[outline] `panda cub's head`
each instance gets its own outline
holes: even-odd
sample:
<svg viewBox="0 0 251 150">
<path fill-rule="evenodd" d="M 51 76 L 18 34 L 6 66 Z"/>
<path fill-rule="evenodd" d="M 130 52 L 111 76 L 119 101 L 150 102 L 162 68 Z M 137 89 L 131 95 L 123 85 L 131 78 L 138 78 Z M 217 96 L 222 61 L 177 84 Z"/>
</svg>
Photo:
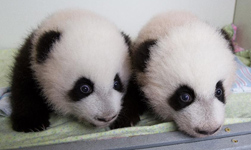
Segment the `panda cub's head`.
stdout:
<svg viewBox="0 0 251 150">
<path fill-rule="evenodd" d="M 179 129 L 193 136 L 201 137 L 213 134 L 219 130 L 223 124 L 226 99 L 230 92 L 235 75 L 235 66 L 234 56 L 231 51 L 227 42 L 218 30 L 201 21 L 191 14 L 184 12 L 172 12 L 159 15 L 151 20 L 141 31 L 135 43 L 135 48 L 133 52 L 133 61 L 136 71 L 136 77 L 141 89 L 148 100 L 148 103 L 156 115 L 164 120 L 174 120 Z"/>
<path fill-rule="evenodd" d="M 36 79 L 41 87 L 42 93 L 46 98 L 49 105 L 51 105 L 53 110 L 64 115 L 72 115 L 76 117 L 81 121 L 88 122 L 96 126 L 106 126 L 112 123 L 117 117 L 121 109 L 122 98 L 125 92 L 130 74 L 130 67 L 128 51 L 130 42 L 128 37 L 119 31 L 115 25 L 102 17 L 88 11 L 76 10 L 65 10 L 56 13 L 45 20 L 32 35 L 32 42 L 33 44 L 31 53 L 32 59 L 31 66 Z"/>
</svg>

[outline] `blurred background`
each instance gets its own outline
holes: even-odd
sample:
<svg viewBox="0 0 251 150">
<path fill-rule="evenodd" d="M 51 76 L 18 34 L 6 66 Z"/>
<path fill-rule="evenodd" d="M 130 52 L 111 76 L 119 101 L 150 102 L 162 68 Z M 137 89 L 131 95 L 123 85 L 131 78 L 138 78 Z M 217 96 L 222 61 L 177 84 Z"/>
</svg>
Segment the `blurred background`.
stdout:
<svg viewBox="0 0 251 150">
<path fill-rule="evenodd" d="M 45 17 L 58 10 L 66 8 L 81 8 L 90 10 L 100 14 L 106 17 L 117 25 L 122 30 L 128 34 L 133 38 L 136 37 L 140 29 L 150 18 L 158 13 L 171 10 L 186 10 L 195 14 L 200 18 L 211 24 L 220 28 L 226 25 L 233 23 L 236 13 L 237 5 L 242 7 L 238 10 L 243 10 L 247 5 L 251 5 L 251 0 L 177 0 L 70 0 L 19 0 L 15 1 L 5 0 L 0 0 L 0 49 L 18 48 L 22 43 L 24 39 Z M 245 16 L 241 15 L 238 16 L 239 21 L 243 18 L 247 20 L 251 13 L 250 13 Z"/>
</svg>

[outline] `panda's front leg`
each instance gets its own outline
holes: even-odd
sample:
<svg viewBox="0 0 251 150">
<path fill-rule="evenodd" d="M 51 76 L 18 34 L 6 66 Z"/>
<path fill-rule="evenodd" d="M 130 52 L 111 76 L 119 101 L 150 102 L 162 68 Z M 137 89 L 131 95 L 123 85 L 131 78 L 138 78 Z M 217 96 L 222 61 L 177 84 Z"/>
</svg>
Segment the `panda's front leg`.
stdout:
<svg viewBox="0 0 251 150">
<path fill-rule="evenodd" d="M 24 88 L 18 90 L 20 91 L 12 90 L 11 100 L 12 106 L 12 112 L 11 117 L 12 127 L 15 131 L 22 132 L 36 132 L 44 130 L 50 125 L 49 120 L 49 110 L 41 96 L 37 95 L 37 92 L 33 93 L 34 91 L 31 89 Z M 26 92 L 28 92 L 29 91 L 28 95 Z"/>
<path fill-rule="evenodd" d="M 118 117 L 114 123 L 109 127 L 112 129 L 114 129 L 126 127 L 130 127 L 135 125 L 140 121 L 140 117 L 147 108 L 145 101 L 145 99 L 143 93 L 140 89 L 134 77 L 134 76 L 130 79 L 127 91 L 124 97 L 124 101 L 122 107 L 122 109 Z"/>
<path fill-rule="evenodd" d="M 45 110 L 43 115 L 40 114 L 44 111 L 40 109 L 41 110 L 35 111 L 30 111 L 30 113 L 28 113 L 29 110 L 26 111 L 28 112 L 26 113 L 17 114 L 21 112 L 18 112 L 12 113 L 11 117 L 12 125 L 13 130 L 20 132 L 37 132 L 45 130 L 50 124 L 49 119 L 49 115 Z M 41 112 L 38 112 L 39 111 Z"/>
<path fill-rule="evenodd" d="M 44 130 L 50 125 L 49 120 L 49 116 L 50 110 L 46 103 L 46 102 L 45 98 L 41 95 L 41 90 L 37 87 L 39 87 L 33 77 L 30 69 L 25 70 L 25 69 L 22 70 L 25 75 L 21 75 L 16 72 L 18 65 L 14 68 L 14 72 L 11 85 L 11 94 L 10 98 L 12 110 L 12 113 L 10 117 L 12 123 L 12 127 L 15 131 L 22 132 L 35 132 Z M 30 67 L 25 67 L 28 68 Z"/>
<path fill-rule="evenodd" d="M 12 127 L 15 131 L 22 132 L 36 132 L 44 130 L 50 125 L 49 120 L 49 109 L 44 101 L 44 99 L 35 91 L 34 90 L 36 89 L 26 88 L 22 88 L 24 89 L 19 89 L 19 91 L 15 90 L 12 90 L 11 100 L 12 106 L 12 112 L 11 117 Z"/>
</svg>

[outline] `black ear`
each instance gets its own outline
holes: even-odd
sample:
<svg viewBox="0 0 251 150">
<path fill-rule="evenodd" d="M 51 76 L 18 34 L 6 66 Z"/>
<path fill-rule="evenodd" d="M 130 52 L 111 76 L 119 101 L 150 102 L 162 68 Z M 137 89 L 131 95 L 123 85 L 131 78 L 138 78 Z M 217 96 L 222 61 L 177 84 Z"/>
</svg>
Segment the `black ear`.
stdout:
<svg viewBox="0 0 251 150">
<path fill-rule="evenodd" d="M 43 63 L 48 57 L 48 55 L 51 50 L 54 43 L 60 39 L 60 37 L 61 33 L 57 31 L 48 31 L 46 32 L 40 37 L 36 46 L 37 54 L 36 56 L 38 64 L 39 63 Z"/>
<path fill-rule="evenodd" d="M 220 31 L 223 36 L 225 39 L 225 41 L 226 39 L 229 44 L 229 47 L 232 51 L 234 54 L 234 47 L 231 39 L 227 32 L 225 30 L 221 29 Z"/>
<path fill-rule="evenodd" d="M 144 72 L 146 67 L 147 67 L 147 63 L 150 57 L 150 48 L 155 45 L 156 45 L 157 40 L 149 40 L 145 41 L 138 46 L 134 52 L 133 57 L 133 64 L 136 70 L 141 71 L 139 72 Z"/>
<path fill-rule="evenodd" d="M 125 42 L 127 44 L 129 51 L 130 56 L 132 54 L 131 49 L 131 40 L 129 36 L 123 32 L 121 32 L 121 33 L 124 38 Z"/>
</svg>

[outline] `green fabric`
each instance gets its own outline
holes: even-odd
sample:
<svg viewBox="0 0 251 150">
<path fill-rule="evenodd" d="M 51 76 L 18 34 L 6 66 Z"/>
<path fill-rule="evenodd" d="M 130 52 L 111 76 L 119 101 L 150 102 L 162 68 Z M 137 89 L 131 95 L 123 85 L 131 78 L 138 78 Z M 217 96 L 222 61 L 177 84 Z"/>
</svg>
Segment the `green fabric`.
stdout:
<svg viewBox="0 0 251 150">
<path fill-rule="evenodd" d="M 76 141 L 83 140 L 92 140 L 113 138 L 134 136 L 168 132 L 178 130 L 173 122 L 163 122 L 156 120 L 153 116 L 149 115 L 144 115 L 140 118 L 142 119 L 136 127 L 125 128 L 113 130 L 109 130 L 109 128 L 98 128 L 90 127 L 78 122 L 71 118 L 67 117 L 63 117 L 52 114 L 50 120 L 51 124 L 49 128 L 43 132 L 25 133 L 14 132 L 11 128 L 10 121 L 8 117 L 0 117 L 0 149 L 6 149 L 24 147 L 43 145 Z M 225 124 L 229 124 L 247 122 L 251 122 L 251 93 L 241 93 L 239 94 L 232 94 L 229 99 L 227 103 L 226 110 L 226 117 Z M 10 71 L 10 67 L 13 63 L 13 57 L 17 50 L 0 50 L 0 60 L 1 62 L 0 67 L 1 71 L 0 76 L 0 87 L 4 87 L 8 86 L 8 75 Z"/>
<path fill-rule="evenodd" d="M 243 63 L 248 66 L 250 66 L 251 64 L 251 50 L 246 50 L 238 52 L 236 54 L 238 57 L 242 62 Z"/>
<path fill-rule="evenodd" d="M 11 69 L 11 65 L 12 66 L 14 61 L 14 57 L 17 52 L 17 50 L 13 50 L 15 49 L 11 50 L 0 50 L 0 89 L 1 87 L 5 87 L 9 86 L 9 77 Z"/>
<path fill-rule="evenodd" d="M 226 31 L 227 34 L 232 38 L 234 34 L 234 31 L 232 25 L 227 25 L 222 28 L 225 32 Z"/>
<path fill-rule="evenodd" d="M 246 65 L 250 67 L 251 63 L 251 50 L 245 50 L 243 51 L 242 51 L 235 53 L 238 57 L 241 62 Z M 234 30 L 232 26 L 233 25 L 227 25 L 222 28 L 222 29 L 230 36 L 231 40 L 234 35 Z"/>
</svg>

